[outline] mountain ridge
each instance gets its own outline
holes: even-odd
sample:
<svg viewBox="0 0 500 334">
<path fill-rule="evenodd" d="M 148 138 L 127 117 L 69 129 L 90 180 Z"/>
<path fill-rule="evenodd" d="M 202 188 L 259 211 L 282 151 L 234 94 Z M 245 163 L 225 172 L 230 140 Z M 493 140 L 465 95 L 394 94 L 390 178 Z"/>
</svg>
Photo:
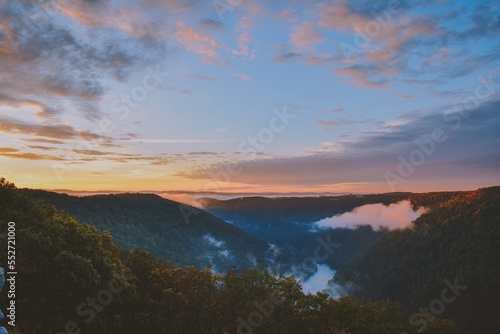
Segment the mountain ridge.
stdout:
<svg viewBox="0 0 500 334">
<path fill-rule="evenodd" d="M 243 267 L 258 260 L 263 260 L 269 247 L 266 243 L 247 234 L 236 227 L 202 210 L 151 194 L 130 193 L 86 196 L 79 197 L 40 190 L 21 189 L 25 192 L 75 216 L 80 220 L 96 227 L 101 231 L 108 230 L 120 246 L 127 250 L 139 247 L 151 252 L 153 255 L 167 259 L 176 265 L 184 266 L 195 265 L 199 267 L 211 266 L 215 269 L 227 269 L 232 266 Z M 187 221 L 183 210 L 189 210 L 193 212 Z M 244 258 L 249 259 L 244 263 L 238 263 Z"/>
</svg>

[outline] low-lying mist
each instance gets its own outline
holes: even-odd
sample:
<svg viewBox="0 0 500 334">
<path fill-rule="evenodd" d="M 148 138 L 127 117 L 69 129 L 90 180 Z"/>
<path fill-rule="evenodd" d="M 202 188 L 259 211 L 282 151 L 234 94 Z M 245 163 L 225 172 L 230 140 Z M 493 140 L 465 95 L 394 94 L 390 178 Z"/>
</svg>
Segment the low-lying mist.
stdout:
<svg viewBox="0 0 500 334">
<path fill-rule="evenodd" d="M 387 206 L 381 203 L 364 205 L 356 208 L 353 211 L 320 220 L 313 224 L 314 228 L 320 229 L 337 228 L 356 228 L 357 226 L 368 225 L 372 226 L 376 230 L 382 228 L 386 228 L 390 230 L 399 229 L 403 229 L 410 226 L 413 221 L 429 210 L 422 207 L 414 211 L 409 200 L 404 200 Z"/>
</svg>

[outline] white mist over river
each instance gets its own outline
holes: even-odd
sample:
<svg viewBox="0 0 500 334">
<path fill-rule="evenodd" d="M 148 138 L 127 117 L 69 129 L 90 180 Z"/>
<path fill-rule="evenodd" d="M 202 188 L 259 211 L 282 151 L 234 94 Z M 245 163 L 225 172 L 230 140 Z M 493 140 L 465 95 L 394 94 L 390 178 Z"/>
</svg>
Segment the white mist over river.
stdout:
<svg viewBox="0 0 500 334">
<path fill-rule="evenodd" d="M 334 276 L 335 272 L 329 266 L 325 264 L 320 264 L 322 265 L 317 265 L 317 271 L 303 283 L 303 291 L 307 293 L 315 294 L 316 292 L 324 290 L 327 286 L 329 280 Z"/>
<path fill-rule="evenodd" d="M 308 293 L 315 294 L 318 292 L 325 292 L 329 294 L 332 298 L 338 298 L 346 294 L 346 288 L 329 281 L 334 277 L 336 271 L 332 269 L 326 264 L 317 265 L 317 270 L 315 273 L 302 283 L 302 289 L 304 293 Z"/>
</svg>

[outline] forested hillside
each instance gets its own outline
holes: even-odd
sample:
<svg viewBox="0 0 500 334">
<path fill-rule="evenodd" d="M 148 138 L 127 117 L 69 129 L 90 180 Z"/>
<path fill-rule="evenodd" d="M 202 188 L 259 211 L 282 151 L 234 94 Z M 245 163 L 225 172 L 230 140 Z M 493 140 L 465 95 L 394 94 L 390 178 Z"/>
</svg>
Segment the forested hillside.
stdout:
<svg viewBox="0 0 500 334">
<path fill-rule="evenodd" d="M 313 197 L 281 197 L 277 198 L 257 197 L 238 198 L 227 200 L 220 200 L 202 197 L 199 201 L 207 211 L 227 221 L 231 222 L 246 232 L 279 247 L 280 253 L 273 259 L 279 263 L 281 271 L 293 270 L 293 265 L 301 265 L 304 259 L 313 256 L 315 250 L 318 245 L 318 239 L 327 241 L 333 245 L 335 250 L 322 262 L 337 270 L 350 265 L 358 260 L 368 252 L 379 240 L 385 234 L 386 230 L 374 230 L 369 225 L 356 229 L 341 228 L 326 230 L 318 230 L 313 228 L 313 223 L 321 219 L 348 212 L 357 207 L 369 204 L 382 203 L 386 205 L 397 202 L 407 197 L 411 193 L 388 193 L 390 194 L 329 196 Z M 313 273 L 306 270 L 306 274 Z"/>
<path fill-rule="evenodd" d="M 459 294 L 453 302 L 446 303 L 442 315 L 453 319 L 468 333 L 497 333 L 500 329 L 500 249 L 500 187 L 492 187 L 469 192 L 431 193 L 411 195 L 409 198 L 416 207 L 425 206 L 431 209 L 429 213 L 423 215 L 415 221 L 414 228 L 388 232 L 382 238 L 358 263 L 346 270 L 339 270 L 336 276 L 337 281 L 354 281 L 360 288 L 355 294 L 362 298 L 376 300 L 388 298 L 400 301 L 406 312 L 415 312 L 421 307 L 431 310 L 429 304 L 434 300 L 443 298 L 442 291 L 448 287 L 446 280 L 454 286 L 460 286 Z M 437 315 L 429 310 L 431 318 Z"/>
<path fill-rule="evenodd" d="M 259 333 L 263 334 L 344 333 L 381 334 L 406 332 L 416 334 L 418 329 L 410 324 L 407 317 L 394 302 L 380 301 L 367 303 L 348 297 L 337 300 L 329 299 L 326 294 L 308 295 L 303 294 L 298 283 L 291 277 L 272 275 L 264 269 L 255 268 L 242 271 L 231 270 L 222 275 L 214 275 L 209 269 L 176 268 L 164 260 L 157 259 L 143 250 L 121 251 L 108 232 L 99 233 L 96 228 L 80 222 L 74 217 L 58 211 L 53 207 L 30 197 L 28 193 L 19 191 L 11 184 L 2 179 L 0 183 L 0 229 L 5 232 L 9 221 L 16 221 L 17 253 L 16 269 L 18 273 L 16 287 L 17 323 L 16 328 L 8 328 L 10 333 L 90 333 L 94 334 L 115 333 L 171 333 L 175 334 L 208 333 Z M 430 325 L 425 333 L 458 333 L 451 321 L 437 320 Z M 0 253 L 1 265 L 5 267 L 6 248 L 3 242 Z M 7 297 L 3 290 L 0 305 L 5 305 Z"/>
<path fill-rule="evenodd" d="M 408 196 L 410 193 L 390 193 L 388 194 L 363 195 L 324 196 L 316 197 L 280 197 L 276 198 L 260 197 L 249 197 L 226 200 L 220 200 L 209 198 L 203 198 L 199 200 L 205 210 L 227 221 L 231 221 L 248 233 L 258 237 L 268 242 L 284 245 L 294 243 L 290 242 L 290 236 L 310 230 L 310 223 L 329 217 L 347 212 L 361 205 L 379 203 L 388 204 L 396 202 Z M 284 227 L 289 233 L 283 234 Z"/>
<path fill-rule="evenodd" d="M 183 266 L 194 265 L 201 268 L 211 265 L 214 269 L 224 271 L 233 266 L 244 267 L 253 261 L 264 259 L 269 246 L 265 243 L 245 233 L 238 228 L 202 210 L 177 203 L 153 194 L 122 194 L 79 197 L 38 190 L 26 190 L 20 190 L 25 192 L 77 217 L 81 221 L 88 223 L 96 227 L 100 231 L 109 230 L 117 243 L 123 248 L 127 250 L 137 247 L 144 249 L 156 256 L 167 259 L 176 265 Z"/>
</svg>

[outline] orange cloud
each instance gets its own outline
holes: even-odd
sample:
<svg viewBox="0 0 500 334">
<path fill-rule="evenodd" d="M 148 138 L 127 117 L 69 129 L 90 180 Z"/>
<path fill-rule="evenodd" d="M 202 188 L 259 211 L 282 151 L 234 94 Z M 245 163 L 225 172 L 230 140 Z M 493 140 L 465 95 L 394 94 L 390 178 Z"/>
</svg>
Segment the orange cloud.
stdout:
<svg viewBox="0 0 500 334">
<path fill-rule="evenodd" d="M 26 122 L 12 118 L 3 116 L 0 116 L 0 132 L 3 132 L 15 134 L 29 135 L 59 139 L 72 139 L 79 138 L 87 140 L 98 139 L 110 140 L 110 138 L 101 136 L 87 131 L 79 131 L 69 125 L 64 124 L 50 125 L 43 125 Z"/>
<path fill-rule="evenodd" d="M 2 147 L 4 148 L 0 147 L 0 153 L 12 153 L 20 151 L 17 149 Z"/>
<path fill-rule="evenodd" d="M 17 153 L 1 153 L 1 150 L 0 152 L 0 156 L 3 156 L 16 159 L 33 160 L 46 160 L 61 161 L 65 159 L 59 157 L 47 155 L 40 155 L 32 153 L 25 153 L 21 152 Z"/>
<path fill-rule="evenodd" d="M 58 110 L 51 108 L 40 102 L 29 99 L 20 99 L 0 93 L 0 102 L 15 108 L 19 108 L 24 106 L 29 107 L 35 107 L 38 111 L 34 114 L 43 118 L 51 118 L 59 114 L 60 110 Z"/>
</svg>

